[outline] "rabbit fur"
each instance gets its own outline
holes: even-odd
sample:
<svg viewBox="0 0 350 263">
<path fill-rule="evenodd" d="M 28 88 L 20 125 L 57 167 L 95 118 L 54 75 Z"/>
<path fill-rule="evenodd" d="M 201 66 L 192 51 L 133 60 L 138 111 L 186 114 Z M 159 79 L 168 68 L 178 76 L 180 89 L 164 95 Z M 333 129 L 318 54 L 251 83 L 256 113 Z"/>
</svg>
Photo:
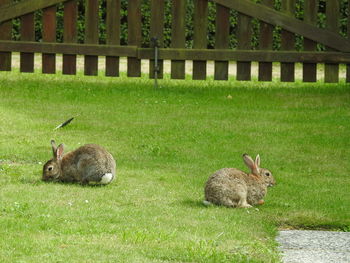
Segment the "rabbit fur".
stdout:
<svg viewBox="0 0 350 263">
<path fill-rule="evenodd" d="M 73 151 L 63 154 L 64 149 L 64 145 L 60 144 L 57 148 L 54 140 L 52 140 L 51 144 L 53 152 L 53 158 L 46 163 L 43 167 L 43 174 L 42 179 L 45 181 L 55 181 L 87 184 L 90 183 L 107 184 L 113 181 L 116 175 L 116 163 L 112 155 L 101 146 L 94 144 L 86 144 Z"/>
<path fill-rule="evenodd" d="M 260 167 L 260 158 L 257 154 L 255 161 L 248 155 L 244 153 L 243 158 L 245 164 L 251 169 L 249 174 L 235 168 L 224 168 L 217 171 L 210 176 L 205 186 L 205 199 L 204 204 L 210 204 L 223 205 L 229 207 L 238 207 L 247 208 L 255 205 L 264 203 L 263 197 L 266 195 L 267 187 L 275 184 L 275 180 L 270 171 Z"/>
</svg>

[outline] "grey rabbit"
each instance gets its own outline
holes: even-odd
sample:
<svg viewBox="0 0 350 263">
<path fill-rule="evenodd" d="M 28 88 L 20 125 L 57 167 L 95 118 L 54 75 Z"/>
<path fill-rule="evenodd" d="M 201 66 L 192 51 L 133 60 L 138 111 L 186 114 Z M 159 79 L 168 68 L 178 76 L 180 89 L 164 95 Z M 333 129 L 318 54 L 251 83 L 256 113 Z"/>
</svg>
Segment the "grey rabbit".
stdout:
<svg viewBox="0 0 350 263">
<path fill-rule="evenodd" d="M 263 197 L 266 195 L 267 187 L 275 184 L 275 180 L 270 171 L 260 167 L 260 157 L 258 154 L 254 162 L 250 155 L 244 154 L 243 159 L 245 163 L 250 169 L 250 173 L 246 173 L 235 168 L 224 168 L 217 171 L 210 176 L 205 186 L 205 197 L 204 204 L 210 204 L 223 205 L 229 207 L 240 207 L 247 208 L 255 205 L 264 203 Z"/>
<path fill-rule="evenodd" d="M 42 180 L 46 181 L 75 182 L 85 184 L 91 183 L 108 184 L 113 181 L 116 176 L 116 163 L 112 155 L 101 146 L 94 144 L 86 144 L 73 151 L 64 154 L 64 145 L 60 144 L 57 148 L 55 141 L 51 139 L 51 144 L 53 152 L 53 158 L 47 162 L 43 167 L 43 173 Z"/>
</svg>

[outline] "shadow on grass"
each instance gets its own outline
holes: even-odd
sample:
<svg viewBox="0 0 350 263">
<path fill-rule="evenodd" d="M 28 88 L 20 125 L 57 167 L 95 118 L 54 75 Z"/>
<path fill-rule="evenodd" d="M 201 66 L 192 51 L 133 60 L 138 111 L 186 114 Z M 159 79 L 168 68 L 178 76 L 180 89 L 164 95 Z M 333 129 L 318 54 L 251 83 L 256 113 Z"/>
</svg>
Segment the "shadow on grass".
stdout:
<svg viewBox="0 0 350 263">
<path fill-rule="evenodd" d="M 202 200 L 201 200 L 186 199 L 182 201 L 179 203 L 183 206 L 191 208 L 206 208 L 209 206 L 204 205 Z"/>
</svg>

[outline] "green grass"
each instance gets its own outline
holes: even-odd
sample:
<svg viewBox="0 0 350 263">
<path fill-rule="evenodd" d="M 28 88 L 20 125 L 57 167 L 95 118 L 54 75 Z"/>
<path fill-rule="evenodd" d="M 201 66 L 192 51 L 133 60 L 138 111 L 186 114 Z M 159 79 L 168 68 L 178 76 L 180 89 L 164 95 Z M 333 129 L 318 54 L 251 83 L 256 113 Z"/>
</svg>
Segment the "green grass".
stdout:
<svg viewBox="0 0 350 263">
<path fill-rule="evenodd" d="M 280 262 L 275 239 L 278 228 L 307 228 L 350 231 L 350 197 L 349 193 L 350 149 L 350 87 L 345 84 L 292 84 L 247 82 L 228 82 L 160 81 L 161 89 L 153 90 L 153 82 L 145 78 L 137 79 L 94 77 L 7 73 L 1 72 L 0 80 L 0 262 Z M 254 155 L 260 153 L 263 167 L 270 168 L 277 180 L 277 185 L 269 189 L 265 204 L 257 209 L 230 209 L 222 207 L 206 207 L 202 205 L 204 183 L 210 174 L 223 167 L 235 167 L 246 170 L 240 156 L 245 152 Z M 50 141 L 53 137 L 59 143 L 64 142 L 68 151 L 86 143 L 97 143 L 106 147 L 117 159 L 117 180 L 110 185 L 101 188 L 40 182 L 42 164 L 51 157 Z M 73 116 L 78 116 L 67 128 L 53 131 L 56 125 Z"/>
</svg>

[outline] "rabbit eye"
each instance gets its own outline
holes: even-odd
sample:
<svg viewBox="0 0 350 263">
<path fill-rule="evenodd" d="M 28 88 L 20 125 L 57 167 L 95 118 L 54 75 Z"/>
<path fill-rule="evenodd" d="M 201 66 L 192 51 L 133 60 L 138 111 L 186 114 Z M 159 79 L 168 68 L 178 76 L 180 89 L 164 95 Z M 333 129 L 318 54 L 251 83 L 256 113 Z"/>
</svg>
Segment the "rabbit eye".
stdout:
<svg viewBox="0 0 350 263">
<path fill-rule="evenodd" d="M 52 171 L 53 167 L 50 166 L 48 169 L 48 171 Z"/>
<path fill-rule="evenodd" d="M 270 176 L 270 174 L 271 173 L 267 172 L 266 171 L 265 176 Z"/>
</svg>

